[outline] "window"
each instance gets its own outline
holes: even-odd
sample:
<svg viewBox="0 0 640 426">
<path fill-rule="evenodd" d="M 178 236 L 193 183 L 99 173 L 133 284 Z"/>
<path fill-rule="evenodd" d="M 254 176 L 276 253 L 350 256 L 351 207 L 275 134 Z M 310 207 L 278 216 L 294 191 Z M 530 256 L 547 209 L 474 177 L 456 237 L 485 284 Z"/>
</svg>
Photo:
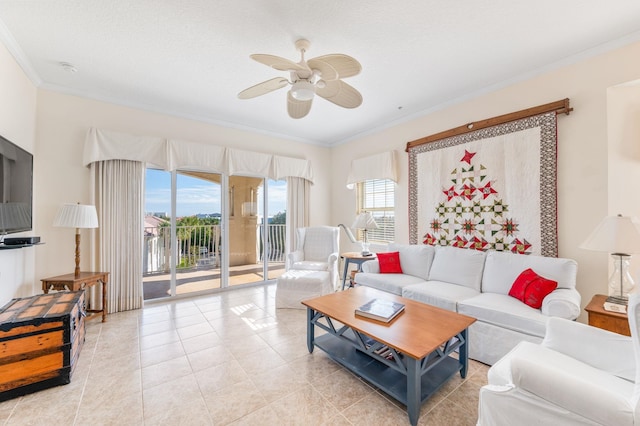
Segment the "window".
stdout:
<svg viewBox="0 0 640 426">
<path fill-rule="evenodd" d="M 394 189 L 395 185 L 391 179 L 373 179 L 358 183 L 357 190 L 357 214 L 366 211 L 371 212 L 380 229 L 368 231 L 368 240 L 371 242 L 379 242 L 386 243 L 395 241 Z M 360 239 L 363 236 L 359 235 Z"/>
</svg>

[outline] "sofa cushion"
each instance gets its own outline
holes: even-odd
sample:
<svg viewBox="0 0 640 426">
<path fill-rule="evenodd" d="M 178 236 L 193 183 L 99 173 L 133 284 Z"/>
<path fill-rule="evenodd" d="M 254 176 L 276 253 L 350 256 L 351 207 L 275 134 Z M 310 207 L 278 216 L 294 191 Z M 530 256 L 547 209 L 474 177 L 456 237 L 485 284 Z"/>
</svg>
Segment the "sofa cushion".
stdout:
<svg viewBox="0 0 640 426">
<path fill-rule="evenodd" d="M 434 257 L 435 250 L 433 246 L 420 244 L 414 245 L 392 243 L 388 245 L 388 251 L 399 251 L 400 263 L 404 274 L 409 274 L 427 281 Z"/>
<path fill-rule="evenodd" d="M 399 252 L 395 252 L 385 253 L 377 253 L 378 262 L 379 262 L 380 273 L 384 274 L 389 273 L 395 273 L 402 274 L 403 272 L 401 265 L 399 256 Z"/>
<path fill-rule="evenodd" d="M 357 273 L 355 276 L 355 281 L 357 285 L 363 285 L 398 295 L 402 295 L 402 288 L 409 285 L 424 282 L 424 280 L 414 276 L 406 274 L 390 274 L 368 273 Z"/>
<path fill-rule="evenodd" d="M 481 288 L 481 282 L 486 254 L 485 252 L 448 246 L 436 246 L 434 258 L 429 275 L 429 281 L 440 281 L 460 285 L 474 289 L 479 292 Z"/>
<path fill-rule="evenodd" d="M 542 311 L 530 307 L 516 299 L 505 294 L 489 293 L 482 293 L 474 297 L 462 300 L 458 304 L 458 312 L 475 318 L 478 320 L 501 327 L 527 334 L 540 337 L 544 337 L 547 317 L 540 312 Z"/>
<path fill-rule="evenodd" d="M 439 281 L 430 281 L 423 283 L 415 284 L 407 286 L 402 289 L 402 296 L 411 299 L 455 312 L 459 301 L 473 297 L 479 294 L 479 292 L 471 288 Z"/>
<path fill-rule="evenodd" d="M 529 255 L 515 254 L 508 252 L 489 251 L 487 255 L 482 280 L 482 292 L 497 293 L 507 295 L 513 283 L 520 273 L 526 269 L 530 268 L 540 275 L 546 278 L 557 282 L 559 288 L 571 289 L 575 288 L 577 269 L 577 264 L 574 260 L 568 259 Z"/>
</svg>

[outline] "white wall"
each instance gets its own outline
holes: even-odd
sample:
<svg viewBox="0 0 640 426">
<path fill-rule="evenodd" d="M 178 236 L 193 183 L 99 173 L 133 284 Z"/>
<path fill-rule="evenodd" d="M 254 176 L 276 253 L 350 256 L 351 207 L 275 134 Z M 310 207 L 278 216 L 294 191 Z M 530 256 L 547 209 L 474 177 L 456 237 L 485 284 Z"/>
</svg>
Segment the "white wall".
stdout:
<svg viewBox="0 0 640 426">
<path fill-rule="evenodd" d="M 0 134 L 17 145 L 34 154 L 36 127 L 35 126 L 37 92 L 35 87 L 29 80 L 4 46 L 0 42 Z M 35 285 L 34 269 L 36 253 L 42 246 L 21 249 L 7 250 L 0 250 L 0 307 L 12 298 L 28 296 L 34 294 Z M 32 233 L 20 233 L 11 236 L 37 235 L 37 226 Z M 37 198 L 34 194 L 34 216 L 38 211 L 36 206 Z M 34 174 L 38 174 L 34 166 Z"/>
<path fill-rule="evenodd" d="M 640 80 L 634 81 L 609 88 L 607 93 L 608 109 L 608 166 L 609 190 L 608 215 L 619 215 L 640 217 Z M 631 274 L 637 285 L 640 285 L 640 253 L 632 257 L 631 268 Z M 609 267 L 611 273 L 613 269 L 613 261 L 609 260 Z"/>
<path fill-rule="evenodd" d="M 558 116 L 558 210 L 559 256 L 577 259 L 579 265 L 577 287 L 582 296 L 582 305 L 586 305 L 594 294 L 607 292 L 608 254 L 582 250 L 578 247 L 604 216 L 609 213 L 608 203 L 622 196 L 619 190 L 612 189 L 620 182 L 610 181 L 608 169 L 617 165 L 608 162 L 607 88 L 640 78 L 640 42 L 539 75 L 499 90 L 468 100 L 374 134 L 365 136 L 333 149 L 332 158 L 334 173 L 332 188 L 333 222 L 350 223 L 353 219 L 356 194 L 344 188 L 351 159 L 393 149 L 399 153 L 400 180 L 397 187 L 396 204 L 397 229 L 396 236 L 398 242 L 408 242 L 408 157 L 405 150 L 407 142 L 471 122 L 567 98 L 575 109 L 569 116 Z M 634 262 L 640 262 L 640 256 Z"/>
<path fill-rule="evenodd" d="M 73 230 L 52 227 L 52 222 L 60 204 L 66 202 L 89 203 L 89 169 L 82 165 L 83 146 L 87 130 L 91 127 L 113 130 L 138 135 L 156 136 L 202 142 L 311 160 L 315 178 L 311 191 L 311 211 L 310 220 L 312 225 L 322 225 L 330 223 L 330 182 L 332 178 L 329 148 L 305 144 L 249 132 L 164 115 L 58 93 L 45 90 L 38 90 L 36 157 L 34 166 L 39 171 L 34 187 L 39 201 L 39 214 L 36 219 L 36 224 L 43 239 L 47 244 L 39 247 L 36 272 L 39 278 L 71 272 L 74 266 L 75 243 Z M 88 253 L 81 257 L 81 268 L 89 268 L 89 231 L 83 229 L 81 253 Z"/>
</svg>

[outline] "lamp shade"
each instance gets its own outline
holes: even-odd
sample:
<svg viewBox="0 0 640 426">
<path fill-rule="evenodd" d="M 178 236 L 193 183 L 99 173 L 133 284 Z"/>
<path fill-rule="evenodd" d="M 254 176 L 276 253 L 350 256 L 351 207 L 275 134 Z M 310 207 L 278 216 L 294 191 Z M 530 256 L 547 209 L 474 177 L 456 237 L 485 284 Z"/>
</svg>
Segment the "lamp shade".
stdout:
<svg viewBox="0 0 640 426">
<path fill-rule="evenodd" d="M 379 227 L 375 221 L 371 212 L 363 212 L 358 215 L 353 223 L 352 228 L 357 229 L 363 229 L 367 230 L 378 229 Z"/>
<path fill-rule="evenodd" d="M 98 221 L 96 209 L 94 205 L 68 204 L 63 204 L 60 208 L 54 220 L 53 226 L 59 227 L 80 228 L 98 228 Z"/>
<path fill-rule="evenodd" d="M 598 226 L 580 247 L 584 249 L 599 251 L 617 254 L 627 254 L 640 253 L 640 223 L 637 218 L 619 215 L 605 217 Z"/>
</svg>

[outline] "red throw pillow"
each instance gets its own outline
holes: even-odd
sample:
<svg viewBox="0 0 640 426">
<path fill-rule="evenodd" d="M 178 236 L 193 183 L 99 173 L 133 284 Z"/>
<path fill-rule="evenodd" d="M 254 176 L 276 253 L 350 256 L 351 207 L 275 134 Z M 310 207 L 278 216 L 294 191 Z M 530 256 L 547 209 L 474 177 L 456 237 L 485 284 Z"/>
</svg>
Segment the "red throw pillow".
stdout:
<svg viewBox="0 0 640 426">
<path fill-rule="evenodd" d="M 508 294 L 513 297 L 523 302 L 524 302 L 525 291 L 530 282 L 539 276 L 530 268 L 521 273 L 516 279 L 513 284 Z"/>
<path fill-rule="evenodd" d="M 545 297 L 557 288 L 557 282 L 540 276 L 531 269 L 529 268 L 521 273 L 514 282 L 509 292 L 509 295 L 521 301 L 531 307 L 539 310 Z"/>
<path fill-rule="evenodd" d="M 380 269 L 380 273 L 402 273 L 402 269 L 400 263 L 399 252 L 391 252 L 389 253 L 377 253 L 378 260 Z"/>
</svg>

